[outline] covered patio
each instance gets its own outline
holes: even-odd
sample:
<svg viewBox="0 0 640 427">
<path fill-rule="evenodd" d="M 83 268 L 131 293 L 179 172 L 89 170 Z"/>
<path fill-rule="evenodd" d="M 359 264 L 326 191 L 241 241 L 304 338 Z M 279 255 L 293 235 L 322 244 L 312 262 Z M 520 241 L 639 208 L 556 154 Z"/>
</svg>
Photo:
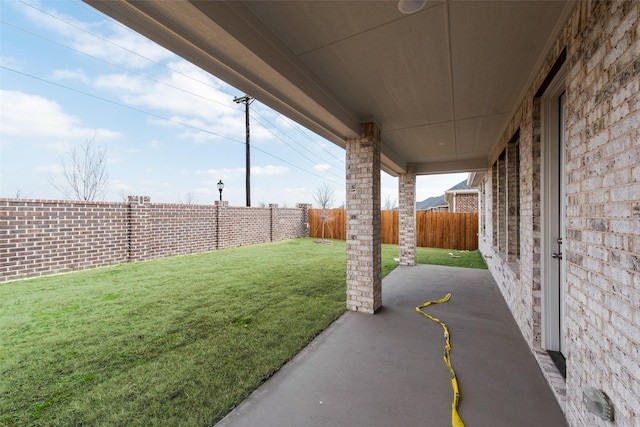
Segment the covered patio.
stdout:
<svg viewBox="0 0 640 427">
<path fill-rule="evenodd" d="M 353 359 L 343 374 L 343 403 L 355 411 L 361 395 L 384 388 L 348 389 L 352 385 L 380 381 L 389 361 L 410 360 L 407 348 L 421 339 L 398 336 L 394 314 L 398 304 L 412 294 L 408 287 L 399 294 L 383 292 L 380 270 L 380 171 L 398 177 L 400 265 L 415 265 L 415 229 L 416 175 L 471 171 L 480 195 L 479 247 L 509 309 L 479 311 L 480 303 L 470 298 L 453 319 L 454 353 L 461 378 L 478 378 L 476 392 L 471 379 L 463 388 L 463 405 L 492 404 L 485 412 L 461 408 L 475 425 L 484 422 L 479 413 L 495 418 L 486 425 L 544 425 L 542 409 L 522 410 L 544 393 L 492 381 L 509 381 L 524 369 L 524 360 L 545 362 L 547 350 L 566 360 L 566 379 L 544 374 L 570 426 L 638 425 L 640 402 L 640 323 L 638 318 L 640 223 L 640 3 L 636 1 L 524 1 L 411 0 L 375 1 L 84 1 L 346 150 L 347 251 L 346 304 L 349 311 L 381 315 L 356 317 L 349 315 L 320 342 L 338 355 L 341 364 L 365 348 L 368 359 Z M 374 410 L 401 417 L 424 409 L 416 399 L 407 412 L 401 398 L 392 405 L 375 404 L 398 397 L 405 388 L 398 382 L 389 398 L 370 396 Z M 346 337 L 331 344 L 341 329 L 366 325 L 368 340 L 354 346 Z M 510 340 L 483 347 L 501 336 L 509 323 L 523 351 L 513 364 Z M 584 391 L 600 396 L 600 411 L 584 404 Z M 541 372 L 522 377 L 520 386 L 535 386 Z M 465 334 L 478 325 L 497 327 L 494 333 Z M 389 355 L 387 343 L 407 339 L 397 354 Z M 457 359 L 480 353 L 487 366 Z M 406 368 L 410 377 L 424 359 L 418 355 Z M 424 300 L 443 295 L 414 296 L 408 311 Z M 414 383 L 422 398 L 436 388 Z M 523 416 L 523 422 L 506 423 L 510 413 Z M 300 414 L 317 414 L 324 409 L 310 406 Z M 510 391 L 492 396 L 492 388 Z M 342 372 L 327 365 L 324 373 Z M 459 277 L 450 287 L 463 286 Z M 456 296 L 446 307 L 456 307 Z M 318 385 L 330 380 L 321 375 Z"/>
<path fill-rule="evenodd" d="M 459 413 L 466 425 L 479 427 L 512 426 L 566 426 L 563 414 L 508 309 L 489 271 L 426 265 L 399 267 L 383 280 L 384 307 L 372 318 L 348 311 L 216 426 L 221 427 L 368 426 L 451 425 L 451 409 L 452 391 L 448 370 L 443 361 L 444 340 L 441 326 L 416 313 L 415 308 L 427 300 L 441 299 L 449 291 L 452 295 L 450 302 L 428 307 L 425 311 L 446 323 L 451 335 L 451 359 L 458 378 L 461 394 Z"/>
</svg>

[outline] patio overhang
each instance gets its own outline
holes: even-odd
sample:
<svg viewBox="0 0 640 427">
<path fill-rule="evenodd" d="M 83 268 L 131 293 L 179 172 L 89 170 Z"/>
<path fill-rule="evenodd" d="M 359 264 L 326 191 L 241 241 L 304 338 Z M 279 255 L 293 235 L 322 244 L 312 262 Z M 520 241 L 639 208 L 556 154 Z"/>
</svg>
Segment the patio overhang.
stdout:
<svg viewBox="0 0 640 427">
<path fill-rule="evenodd" d="M 493 2 L 429 0 L 423 9 L 413 14 L 401 14 L 395 1 L 196 1 L 84 0 L 94 7 L 336 144 L 345 148 L 345 140 L 359 136 L 361 122 L 375 122 L 381 131 L 381 169 L 393 176 L 406 172 L 408 164 L 413 164 L 417 175 L 487 170 L 491 150 L 512 116 L 532 78 L 575 3 L 571 1 L 499 1 Z"/>
</svg>

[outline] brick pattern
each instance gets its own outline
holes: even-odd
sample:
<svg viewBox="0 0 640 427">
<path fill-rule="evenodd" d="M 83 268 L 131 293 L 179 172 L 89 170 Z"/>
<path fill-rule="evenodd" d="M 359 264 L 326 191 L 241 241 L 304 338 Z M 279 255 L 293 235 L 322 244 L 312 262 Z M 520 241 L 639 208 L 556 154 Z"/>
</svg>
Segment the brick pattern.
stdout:
<svg viewBox="0 0 640 427">
<path fill-rule="evenodd" d="M 117 203 L 105 203 L 0 199 L 0 282 L 23 277 L 34 277 L 64 271 L 70 271 L 127 262 L 129 241 L 128 208 L 127 204 Z"/>
<path fill-rule="evenodd" d="M 453 197 L 455 201 L 451 204 L 455 206 L 455 213 L 478 213 L 478 194 L 468 194 L 454 193 Z"/>
<path fill-rule="evenodd" d="M 512 262 L 519 260 L 519 251 L 520 243 L 519 239 L 520 217 L 519 170 L 519 145 L 515 142 L 510 142 L 507 147 L 506 164 L 507 162 L 506 179 L 507 205 L 506 206 L 507 213 L 506 234 L 507 244 L 506 249 L 507 261 Z"/>
<path fill-rule="evenodd" d="M 0 199 L 0 282 L 124 263 L 142 261 L 169 256 L 196 253 L 239 246 L 308 236 L 307 226 L 309 205 L 303 205 L 299 208 L 278 208 L 277 204 L 266 208 L 229 207 L 227 202 L 216 202 L 216 206 L 151 203 L 149 197 L 131 196 L 128 202 L 116 203 Z"/>
<path fill-rule="evenodd" d="M 490 162 L 495 163 L 515 132 L 520 131 L 520 261 L 518 272 L 495 249 L 499 233 L 494 229 L 498 192 L 497 167 L 490 169 L 483 181 L 481 221 L 485 223 L 480 239 L 481 250 L 524 336 L 536 354 L 540 354 L 541 336 L 541 193 L 543 169 L 541 163 L 541 101 L 535 95 L 563 49 L 567 51 L 567 142 L 566 175 L 567 207 L 565 256 L 567 260 L 567 327 L 568 351 L 566 383 L 550 378 L 551 385 L 562 405 L 566 396 L 565 415 L 570 426 L 623 426 L 640 425 L 640 281 L 640 86 L 640 1 L 584 1 L 578 3 L 556 42 L 551 48 L 535 80 L 491 156 Z M 582 401 L 582 391 L 587 387 L 597 387 L 608 395 L 614 406 L 615 420 L 608 423 L 589 413 Z"/>
<path fill-rule="evenodd" d="M 272 241 L 279 241 L 288 240 L 300 237 L 308 237 L 309 230 L 307 225 L 308 221 L 304 215 L 303 215 L 301 219 L 300 208 L 276 208 L 275 213 L 271 218 L 277 218 L 277 222 L 272 220 Z M 309 206 L 303 212 L 308 213 Z"/>
<path fill-rule="evenodd" d="M 587 413 L 580 400 L 583 388 L 593 386 L 602 389 L 611 399 L 615 407 L 616 426 L 640 425 L 640 2 L 634 1 L 582 3 L 572 22 L 575 31 L 567 49 L 570 66 L 567 87 L 568 118 L 567 123 L 567 246 L 565 251 L 567 258 L 569 361 L 570 374 L 567 379 L 567 416 L 574 425 L 608 426 L 612 425 Z"/>
<path fill-rule="evenodd" d="M 148 224 L 145 238 L 148 248 L 145 260 L 177 255 L 197 253 L 216 250 L 217 232 L 216 222 L 210 220 L 216 216 L 216 207 L 209 205 L 157 204 L 147 204 L 147 210 Z"/>
<path fill-rule="evenodd" d="M 349 310 L 373 314 L 381 305 L 381 249 L 380 226 L 381 222 L 380 203 L 380 130 L 374 123 L 362 124 L 362 133 L 360 138 L 348 139 L 346 143 L 347 245 L 347 306 Z"/>
<path fill-rule="evenodd" d="M 507 240 L 506 220 L 507 214 L 506 208 L 507 192 L 507 178 L 506 180 L 507 165 L 505 152 L 503 152 L 497 161 L 498 179 L 497 177 L 498 185 L 495 195 L 497 198 L 497 222 L 494 227 L 497 231 L 497 251 L 502 254 L 506 252 Z"/>
<path fill-rule="evenodd" d="M 416 264 L 416 213 L 415 209 L 416 203 L 416 176 L 414 163 L 407 165 L 407 173 L 399 174 L 399 264 L 402 265 L 412 266 Z"/>
<path fill-rule="evenodd" d="M 219 220 L 220 221 L 218 230 L 220 243 L 218 247 L 222 249 L 267 242 L 271 241 L 271 208 L 249 207 L 236 207 L 224 206 L 220 209 L 224 211 Z"/>
</svg>

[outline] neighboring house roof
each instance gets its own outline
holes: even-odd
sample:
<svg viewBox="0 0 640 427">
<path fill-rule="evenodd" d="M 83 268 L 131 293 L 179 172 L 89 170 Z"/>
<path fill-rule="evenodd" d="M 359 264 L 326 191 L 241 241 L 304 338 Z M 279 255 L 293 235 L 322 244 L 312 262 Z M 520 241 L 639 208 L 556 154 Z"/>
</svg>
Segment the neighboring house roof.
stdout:
<svg viewBox="0 0 640 427">
<path fill-rule="evenodd" d="M 477 187 L 472 187 L 467 184 L 468 180 L 464 180 L 445 191 L 442 196 L 436 196 L 428 198 L 422 201 L 416 202 L 416 210 L 427 210 L 438 207 L 446 206 L 450 198 L 445 200 L 447 193 L 454 192 L 460 194 L 466 192 L 477 193 Z"/>
<path fill-rule="evenodd" d="M 445 204 L 444 195 L 440 196 L 437 196 L 428 198 L 422 201 L 416 203 L 416 210 L 428 210 L 435 207 Z"/>
</svg>

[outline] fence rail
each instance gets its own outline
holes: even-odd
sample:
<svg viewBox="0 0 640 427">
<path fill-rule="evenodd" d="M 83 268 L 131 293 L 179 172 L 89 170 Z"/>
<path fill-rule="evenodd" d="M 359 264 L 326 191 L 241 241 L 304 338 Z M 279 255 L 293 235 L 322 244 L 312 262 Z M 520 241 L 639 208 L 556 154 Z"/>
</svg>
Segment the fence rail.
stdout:
<svg viewBox="0 0 640 427">
<path fill-rule="evenodd" d="M 416 215 L 416 245 L 420 247 L 430 247 L 461 250 L 478 250 L 478 213 L 470 213 L 428 212 L 418 211 Z M 342 240 L 346 240 L 346 211 L 341 209 L 330 209 L 325 212 L 325 238 Z M 381 211 L 381 235 L 382 243 L 398 244 L 399 221 L 398 211 Z M 310 209 L 309 214 L 309 227 L 310 237 L 322 238 L 322 209 Z"/>
</svg>

